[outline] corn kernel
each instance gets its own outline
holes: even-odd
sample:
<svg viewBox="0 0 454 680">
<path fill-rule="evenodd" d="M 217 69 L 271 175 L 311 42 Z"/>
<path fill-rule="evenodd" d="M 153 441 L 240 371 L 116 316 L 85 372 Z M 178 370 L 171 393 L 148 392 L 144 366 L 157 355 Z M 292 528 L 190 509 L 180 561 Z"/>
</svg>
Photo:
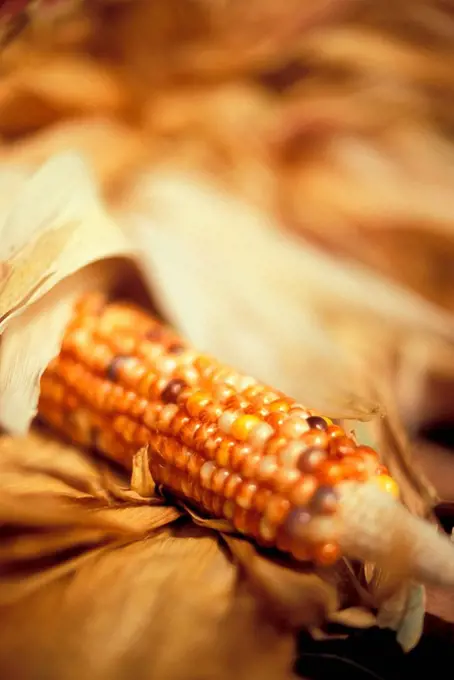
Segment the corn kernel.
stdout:
<svg viewBox="0 0 454 680">
<path fill-rule="evenodd" d="M 258 417 L 251 415 L 240 415 L 232 424 L 231 429 L 231 433 L 233 437 L 242 441 L 246 440 L 255 427 L 261 423 L 260 419 Z"/>
<path fill-rule="evenodd" d="M 198 416 L 202 409 L 208 405 L 211 402 L 210 395 L 206 393 L 201 391 L 197 391 L 189 397 L 186 403 L 186 408 L 188 412 L 191 416 Z"/>
<path fill-rule="evenodd" d="M 391 495 L 395 498 L 399 498 L 400 494 L 399 487 L 397 483 L 390 476 L 385 474 L 381 474 L 373 477 L 372 479 L 373 483 L 379 487 L 383 491 Z"/>
</svg>

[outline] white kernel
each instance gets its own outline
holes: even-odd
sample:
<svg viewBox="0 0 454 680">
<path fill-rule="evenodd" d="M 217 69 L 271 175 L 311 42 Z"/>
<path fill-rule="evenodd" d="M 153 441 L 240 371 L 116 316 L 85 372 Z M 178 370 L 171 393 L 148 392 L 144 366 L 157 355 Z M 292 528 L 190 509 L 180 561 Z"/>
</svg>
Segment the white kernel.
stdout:
<svg viewBox="0 0 454 680">
<path fill-rule="evenodd" d="M 261 422 L 253 428 L 249 436 L 248 441 L 252 444 L 256 446 L 263 446 L 268 439 L 274 434 L 274 430 L 269 424 L 265 422 Z"/>
<path fill-rule="evenodd" d="M 160 412 L 159 417 L 159 424 L 162 426 L 167 427 L 178 412 L 178 406 L 175 404 L 168 404 L 164 406 Z"/>
<path fill-rule="evenodd" d="M 173 357 L 163 356 L 156 360 L 156 371 L 161 375 L 170 375 L 175 371 L 177 364 L 176 360 Z"/>
<path fill-rule="evenodd" d="M 307 447 L 301 442 L 293 441 L 288 444 L 284 447 L 280 453 L 280 459 L 284 467 L 294 467 L 302 453 L 304 452 Z"/>
<path fill-rule="evenodd" d="M 178 373 L 179 377 L 183 380 L 189 385 L 196 385 L 199 380 L 199 375 L 196 369 L 189 365 L 187 366 L 182 366 Z"/>
<path fill-rule="evenodd" d="M 233 393 L 232 388 L 227 385 L 223 384 L 220 384 L 215 387 L 215 390 L 214 394 L 217 401 L 222 402 L 229 398 Z"/>
<path fill-rule="evenodd" d="M 303 434 L 307 432 L 310 428 L 305 419 L 298 416 L 292 415 L 286 419 L 280 428 L 280 434 L 290 438 L 299 437 Z"/>
<path fill-rule="evenodd" d="M 207 488 L 210 486 L 211 478 L 215 470 L 215 464 L 211 461 L 206 461 L 202 466 L 200 470 L 200 478 L 202 486 Z"/>
<path fill-rule="evenodd" d="M 221 430 L 227 434 L 230 434 L 231 428 L 233 424 L 239 416 L 239 413 L 235 411 L 231 411 L 227 410 L 219 417 L 218 421 L 218 425 Z"/>
<path fill-rule="evenodd" d="M 260 479 L 266 480 L 271 478 L 277 470 L 277 460 L 275 456 L 264 456 L 259 463 L 257 471 Z"/>
<path fill-rule="evenodd" d="M 233 389 L 238 389 L 238 384 L 239 378 L 238 374 L 230 373 L 224 377 L 224 383 L 228 386 L 235 388 Z"/>
<path fill-rule="evenodd" d="M 239 380 L 238 381 L 238 390 L 240 391 L 244 391 L 250 387 L 257 384 L 257 381 L 253 378 L 249 376 L 240 376 Z"/>
</svg>

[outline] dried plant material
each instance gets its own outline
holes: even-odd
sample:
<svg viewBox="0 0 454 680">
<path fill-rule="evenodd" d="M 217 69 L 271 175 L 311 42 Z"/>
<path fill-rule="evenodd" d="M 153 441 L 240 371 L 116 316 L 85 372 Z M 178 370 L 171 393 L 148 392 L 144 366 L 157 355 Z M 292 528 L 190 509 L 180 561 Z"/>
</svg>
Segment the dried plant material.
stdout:
<svg viewBox="0 0 454 680">
<path fill-rule="evenodd" d="M 97 117 L 85 120 L 64 122 L 49 129 L 32 136 L 11 146 L 4 147 L 0 155 L 0 160 L 13 166 L 20 164 L 35 167 L 45 162 L 55 154 L 65 153 L 70 149 L 86 158 L 93 175 L 106 192 L 117 187 L 118 183 L 143 161 L 145 151 L 140 136 L 133 130 L 122 123 L 106 118 Z"/>
<path fill-rule="evenodd" d="M 131 256 L 132 249 L 122 232 L 104 211 L 82 161 L 76 156 L 68 155 L 53 159 L 25 184 L 2 227 L 2 249 L 11 271 L 2 288 L 0 296 L 0 327 L 3 332 L 0 367 L 1 423 L 11 431 L 24 434 L 36 413 L 40 376 L 52 357 L 56 355 L 75 300 L 82 292 L 93 286 L 108 286 L 118 274 L 108 266 L 101 269 L 87 268 L 98 261 L 119 256 Z M 46 344 L 39 340 L 46 336 Z"/>
<path fill-rule="evenodd" d="M 340 608 L 340 596 L 336 588 L 336 583 L 330 583 L 328 577 L 325 582 L 321 577 L 312 571 L 308 571 L 261 556 L 256 550 L 252 544 L 241 538 L 235 538 L 225 534 L 224 539 L 235 557 L 247 574 L 252 584 L 260 596 L 269 602 L 276 614 L 283 621 L 297 629 L 302 627 L 311 628 L 316 628 L 324 624 L 328 618 Z"/>
<path fill-rule="evenodd" d="M 454 624 L 454 597 L 452 593 L 447 593 L 435 588 L 430 588 L 427 592 L 427 612 L 448 623 L 452 633 L 452 624 Z"/>
<path fill-rule="evenodd" d="M 90 486 L 95 489 L 103 483 L 103 470 L 82 452 L 34 435 L 24 440 L 7 439 L 0 442 L 6 455 L 1 458 L 0 518 L 10 538 L 4 537 L 0 554 L 1 587 L 0 666 L 2 674 L 9 668 L 11 675 L 31 672 L 27 659 L 32 659 L 37 673 L 44 660 L 40 654 L 45 647 L 52 655 L 51 677 L 65 678 L 77 667 L 77 673 L 96 673 L 96 677 L 112 677 L 114 667 L 118 678 L 133 672 L 144 678 L 152 673 L 161 678 L 218 677 L 224 671 L 229 678 L 234 671 L 242 678 L 253 672 L 260 672 L 260 677 L 291 678 L 293 639 L 288 632 L 279 631 L 271 619 L 263 614 L 263 607 L 250 593 L 244 579 L 240 578 L 211 532 L 183 524 L 168 526 L 180 514 L 171 507 L 147 507 L 105 502 L 77 489 L 86 480 L 94 479 Z M 6 514 L 8 501 L 23 509 L 21 514 Z M 16 474 L 18 486 L 5 481 L 4 471 Z M 104 644 L 104 636 L 108 637 L 110 654 L 98 653 Z M 12 647 L 18 651 L 23 644 L 29 653 L 11 655 Z M 71 631 L 77 630 L 77 650 L 73 648 Z M 117 620 L 115 643 L 112 638 L 112 619 Z M 59 476 L 62 480 L 61 491 L 52 487 Z M 73 658 L 70 666 L 66 664 L 69 652 Z M 22 633 L 19 639 L 15 634 L 19 625 Z M 56 608 L 49 604 L 58 600 L 61 604 Z M 36 617 L 40 618 L 41 624 L 36 631 Z M 45 632 L 46 646 L 40 632 Z"/>
<path fill-rule="evenodd" d="M 287 51 L 308 30 L 331 20 L 352 4 L 347 0 L 324 0 L 316 5 L 290 0 L 284 5 L 271 0 L 252 0 L 246 5 L 239 0 L 215 4 L 201 0 L 186 5 L 184 14 L 179 9 L 178 1 L 171 0 L 163 5 L 152 5 L 141 3 L 134 3 L 111 15 L 110 31 L 106 31 L 104 38 L 106 42 L 115 37 L 123 59 L 133 71 L 136 78 L 138 74 L 147 82 L 190 75 L 212 80 L 241 75 L 259 68 L 263 63 L 276 58 L 276 54 Z M 154 62 L 156 69 L 148 68 Z"/>
<path fill-rule="evenodd" d="M 17 601 L 29 593 L 58 578 L 64 573 L 70 573 L 83 561 L 89 558 L 89 552 L 137 540 L 174 521 L 182 514 L 175 508 L 162 505 L 162 500 L 146 506 L 139 502 L 131 506 L 131 498 L 119 500 L 115 487 L 120 485 L 113 475 L 106 476 L 105 464 L 91 461 L 86 455 L 43 436 L 31 435 L 22 439 L 1 438 L 0 443 L 1 459 L 0 513 L 3 535 L 0 556 L 0 571 L 2 575 L 0 590 L 0 603 Z M 39 559 L 49 559 L 48 567 L 40 570 Z"/>
<path fill-rule="evenodd" d="M 377 626 L 394 629 L 397 633 L 397 640 L 405 651 L 409 651 L 416 645 L 420 638 L 423 627 L 425 608 L 425 598 L 424 589 L 419 585 L 411 585 L 409 588 L 398 591 L 381 606 L 377 618 Z"/>
<path fill-rule="evenodd" d="M 17 94 L 26 93 L 47 103 L 63 112 L 95 114 L 99 116 L 105 113 L 116 113 L 125 107 L 125 92 L 111 71 L 87 57 L 80 56 L 60 55 L 57 59 L 53 58 L 47 60 L 38 57 L 15 74 L 11 87 Z"/>
<path fill-rule="evenodd" d="M 155 493 L 155 485 L 150 472 L 148 447 L 142 447 L 135 455 L 132 462 L 131 485 L 131 490 L 142 498 L 151 498 Z"/>
<path fill-rule="evenodd" d="M 452 454 L 445 447 L 420 442 L 416 442 L 412 448 L 412 458 L 414 462 L 424 473 L 437 492 L 437 496 L 441 501 L 448 502 L 454 501 L 454 491 L 453 482 L 454 472 Z"/>
<path fill-rule="evenodd" d="M 424 474 L 423 469 L 412 455 L 412 447 L 405 432 L 403 425 L 400 421 L 396 407 L 388 400 L 390 415 L 373 425 L 380 450 L 383 451 L 383 457 L 396 479 L 401 484 L 404 503 L 417 515 L 429 517 L 432 509 L 439 499 L 435 488 Z"/>
<path fill-rule="evenodd" d="M 187 535 L 184 531 L 174 536 L 166 536 L 106 553 L 89 562 L 73 577 L 60 580 L 23 602 L 23 606 L 12 611 L 3 609 L 0 654 L 0 667 L 18 675 L 28 672 L 30 661 L 38 672 L 45 669 L 49 678 L 73 677 L 71 668 L 79 675 L 94 675 L 98 678 L 148 677 L 198 679 L 258 676 L 290 680 L 293 645 L 290 637 L 265 620 L 257 604 L 235 584 L 235 571 L 218 550 L 214 539 L 207 536 Z M 50 668 L 41 654 L 44 649 L 52 656 Z M 42 624 L 37 631 L 33 623 L 38 617 Z M 20 638 L 11 633 L 19 628 L 23 631 Z M 71 653 L 71 666 L 66 662 Z M 77 645 L 73 638 L 77 630 Z"/>
<path fill-rule="evenodd" d="M 370 323 L 369 333 L 381 338 L 379 349 L 385 351 L 390 342 L 396 343 L 411 330 L 449 338 L 452 334 L 452 320 L 420 299 L 360 268 L 346 268 L 305 244 L 304 248 L 282 236 L 278 226 L 265 217 L 222 193 L 212 184 L 194 176 L 168 173 L 152 174 L 145 180 L 128 208 L 132 214 L 142 215 L 130 228 L 140 247 L 147 251 L 149 279 L 175 323 L 194 343 L 232 364 L 241 362 L 240 367 L 321 410 L 337 416 L 367 417 L 379 410 L 378 402 L 374 404 L 367 383 L 367 369 L 360 360 L 372 361 L 372 356 L 346 350 L 353 337 L 342 343 L 352 328 L 358 336 L 358 327 L 352 324 L 361 314 L 361 328 Z M 222 316 L 215 312 L 221 304 L 224 310 Z"/>
<path fill-rule="evenodd" d="M 366 629 L 377 625 L 377 620 L 376 616 L 366 609 L 359 607 L 349 607 L 349 608 L 336 612 L 329 617 L 329 622 L 340 624 L 348 627 L 352 627 L 361 629 L 362 628 Z"/>
</svg>

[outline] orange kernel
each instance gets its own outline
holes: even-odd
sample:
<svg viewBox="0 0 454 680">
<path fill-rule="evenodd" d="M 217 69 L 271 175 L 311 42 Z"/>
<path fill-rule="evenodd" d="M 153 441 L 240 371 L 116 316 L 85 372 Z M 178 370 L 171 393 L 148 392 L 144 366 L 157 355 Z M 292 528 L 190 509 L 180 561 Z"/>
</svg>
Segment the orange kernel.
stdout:
<svg viewBox="0 0 454 680">
<path fill-rule="evenodd" d="M 321 544 L 314 546 L 313 551 L 314 560 L 319 564 L 323 566 L 329 566 L 337 562 L 341 555 L 340 547 L 335 543 L 328 542 L 328 543 Z"/>
<path fill-rule="evenodd" d="M 197 391 L 189 397 L 186 403 L 186 408 L 189 414 L 194 417 L 199 415 L 203 408 L 205 408 L 210 403 L 211 399 L 210 395 L 202 391 Z"/>
<path fill-rule="evenodd" d="M 290 509 L 290 502 L 285 498 L 281 496 L 275 495 L 270 498 L 267 504 L 265 511 L 265 515 L 269 522 L 276 525 L 282 523 L 285 519 Z"/>
</svg>

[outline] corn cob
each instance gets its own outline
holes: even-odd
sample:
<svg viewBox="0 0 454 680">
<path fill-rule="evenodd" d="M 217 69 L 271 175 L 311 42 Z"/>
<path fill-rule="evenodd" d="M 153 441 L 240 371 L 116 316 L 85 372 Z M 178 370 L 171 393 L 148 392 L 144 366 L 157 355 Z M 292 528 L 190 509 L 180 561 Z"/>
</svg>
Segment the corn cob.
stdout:
<svg viewBox="0 0 454 680">
<path fill-rule="evenodd" d="M 197 353 L 168 327 L 129 303 L 110 303 L 97 294 L 82 298 L 66 331 L 59 356 L 52 361 L 42 377 L 39 413 L 42 419 L 77 443 L 97 449 L 124 466 L 131 467 L 133 456 L 143 446 L 149 446 L 151 473 L 156 483 L 209 516 L 229 520 L 237 530 L 264 546 L 290 553 L 296 560 L 309 560 L 322 565 L 333 564 L 341 555 L 341 549 L 334 539 L 324 540 L 311 530 L 314 518 L 333 517 L 337 513 L 339 499 L 338 488 L 340 483 L 372 481 L 383 491 L 396 496 L 399 490 L 372 448 L 359 445 L 331 420 L 303 407 L 287 396 L 227 367 L 210 357 Z"/>
</svg>

